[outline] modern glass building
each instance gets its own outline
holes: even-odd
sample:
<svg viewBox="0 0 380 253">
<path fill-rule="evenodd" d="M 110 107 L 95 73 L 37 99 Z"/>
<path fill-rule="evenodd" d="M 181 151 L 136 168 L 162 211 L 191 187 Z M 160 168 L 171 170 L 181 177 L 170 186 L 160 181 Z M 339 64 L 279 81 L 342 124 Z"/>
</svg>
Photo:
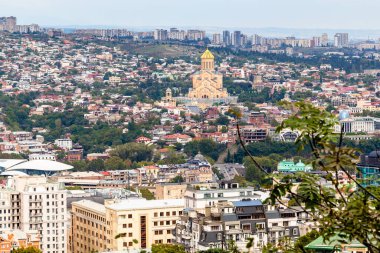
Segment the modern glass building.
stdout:
<svg viewBox="0 0 380 253">
<path fill-rule="evenodd" d="M 380 184 L 380 151 L 372 151 L 369 155 L 361 155 L 359 164 L 357 166 L 358 170 L 358 174 L 357 176 L 363 186 L 379 186 Z"/>
</svg>

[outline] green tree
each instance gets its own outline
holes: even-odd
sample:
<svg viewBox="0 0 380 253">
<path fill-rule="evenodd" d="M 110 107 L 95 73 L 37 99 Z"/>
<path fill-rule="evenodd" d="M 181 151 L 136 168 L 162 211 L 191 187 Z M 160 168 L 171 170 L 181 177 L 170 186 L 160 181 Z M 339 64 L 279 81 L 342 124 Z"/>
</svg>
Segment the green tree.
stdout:
<svg viewBox="0 0 380 253">
<path fill-rule="evenodd" d="M 346 241 L 357 240 L 366 246 L 370 253 L 380 252 L 380 235 L 379 231 L 380 217 L 379 213 L 380 207 L 380 194 L 376 188 L 369 187 L 365 188 L 348 172 L 349 168 L 355 168 L 358 160 L 357 150 L 344 145 L 343 134 L 334 134 L 334 127 L 338 122 L 337 118 L 329 112 L 323 111 L 309 103 L 303 102 L 296 102 L 295 104 L 283 103 L 284 108 L 295 111 L 293 115 L 281 123 L 277 130 L 278 132 L 284 129 L 298 130 L 300 135 L 295 142 L 299 149 L 303 149 L 308 145 L 314 157 L 313 162 L 314 169 L 325 171 L 327 174 L 325 178 L 333 187 L 324 186 L 319 183 L 319 178 L 311 174 L 301 172 L 286 176 L 281 180 L 273 179 L 275 183 L 267 203 L 271 204 L 282 203 L 286 196 L 291 196 L 317 223 L 322 235 L 326 240 L 337 233 Z M 338 172 L 342 172 L 356 185 L 357 190 L 347 195 L 339 185 L 338 176 Z M 261 172 L 267 173 L 244 145 L 244 141 L 239 140 L 251 160 Z M 239 133 L 239 123 L 237 127 Z"/>
<path fill-rule="evenodd" d="M 111 156 L 111 157 L 107 159 L 104 163 L 105 169 L 108 170 L 122 170 L 126 169 L 126 163 L 119 157 L 115 156 Z"/>
<path fill-rule="evenodd" d="M 182 133 L 183 131 L 183 129 L 181 125 L 177 124 L 175 126 L 174 124 L 173 132 L 176 133 Z"/>
<path fill-rule="evenodd" d="M 147 161 L 151 161 L 153 157 L 153 147 L 138 143 L 128 143 L 126 144 L 120 145 L 115 147 L 110 153 L 112 156 L 116 156 L 121 158 L 122 159 L 126 160 L 127 159 L 131 160 L 133 162 Z"/>
<path fill-rule="evenodd" d="M 103 160 L 101 159 L 97 159 L 90 161 L 88 164 L 88 169 L 92 171 L 103 171 L 105 168 L 105 164 Z"/>
<path fill-rule="evenodd" d="M 182 245 L 166 244 L 153 244 L 152 247 L 152 253 L 187 253 Z"/>
<path fill-rule="evenodd" d="M 11 250 L 11 253 L 41 253 L 43 252 L 39 249 L 35 247 L 31 247 L 30 245 L 30 247 L 14 249 Z"/>
<path fill-rule="evenodd" d="M 180 175 L 177 176 L 170 180 L 171 183 L 183 183 L 185 181 L 183 177 Z"/>
</svg>

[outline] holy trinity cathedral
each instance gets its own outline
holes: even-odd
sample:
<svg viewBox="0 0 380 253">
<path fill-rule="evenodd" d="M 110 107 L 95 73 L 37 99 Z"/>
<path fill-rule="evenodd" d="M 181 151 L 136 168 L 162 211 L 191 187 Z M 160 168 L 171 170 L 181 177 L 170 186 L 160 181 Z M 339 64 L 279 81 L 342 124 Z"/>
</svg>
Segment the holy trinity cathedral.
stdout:
<svg viewBox="0 0 380 253">
<path fill-rule="evenodd" d="M 189 89 L 188 98 L 193 99 L 214 99 L 227 98 L 228 96 L 227 90 L 223 86 L 223 74 L 216 73 L 214 65 L 214 56 L 208 49 L 201 55 L 201 72 L 194 74 L 192 80 L 193 84 L 193 88 Z"/>
<path fill-rule="evenodd" d="M 223 75 L 215 71 L 214 60 L 214 56 L 208 49 L 201 55 L 201 70 L 193 75 L 192 79 L 193 87 L 189 89 L 189 92 L 187 96 L 172 97 L 171 89 L 166 90 L 166 96 L 161 100 L 160 104 L 163 105 L 170 106 L 174 105 L 178 102 L 187 105 L 197 106 L 203 108 L 210 106 L 216 103 L 237 103 L 237 97 L 231 96 L 227 93 L 227 89 L 223 88 Z"/>
</svg>

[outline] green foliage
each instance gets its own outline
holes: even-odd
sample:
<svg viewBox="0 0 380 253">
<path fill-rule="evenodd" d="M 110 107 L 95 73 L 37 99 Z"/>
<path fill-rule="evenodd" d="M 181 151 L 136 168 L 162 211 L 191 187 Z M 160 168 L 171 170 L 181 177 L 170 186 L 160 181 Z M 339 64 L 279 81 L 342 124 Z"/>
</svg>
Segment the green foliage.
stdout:
<svg viewBox="0 0 380 253">
<path fill-rule="evenodd" d="M 155 198 L 153 193 L 146 188 L 139 188 L 139 190 L 141 194 L 142 197 L 148 200 L 154 200 Z"/>
<path fill-rule="evenodd" d="M 39 249 L 35 247 L 25 247 L 27 248 L 23 248 L 13 249 L 12 248 L 11 253 L 41 253 L 43 252 Z"/>
<path fill-rule="evenodd" d="M 173 133 L 182 133 L 183 131 L 183 129 L 181 125 L 176 124 L 175 126 L 174 124 Z"/>
<path fill-rule="evenodd" d="M 303 236 L 299 237 L 295 243 L 293 249 L 294 253 L 303 253 L 305 252 L 304 247 L 316 239 L 320 236 L 320 233 L 317 231 L 316 230 L 312 230 Z"/>
<path fill-rule="evenodd" d="M 168 244 L 153 244 L 152 247 L 152 253 L 186 253 L 184 246 L 180 245 Z"/>
<path fill-rule="evenodd" d="M 345 239 L 351 241 L 355 239 L 368 247 L 369 252 L 379 252 L 380 238 L 379 228 L 380 220 L 379 210 L 380 206 L 380 197 L 378 191 L 370 187 L 366 189 L 356 181 L 347 170 L 356 167 L 357 158 L 357 150 L 344 145 L 342 137 L 335 134 L 333 128 L 338 120 L 329 112 L 320 110 L 309 103 L 298 102 L 294 104 L 286 104 L 287 107 L 293 109 L 295 113 L 278 127 L 277 131 L 287 128 L 300 131 L 300 135 L 296 142 L 301 151 L 306 145 L 310 147 L 314 156 L 313 167 L 327 172 L 326 180 L 331 182 L 334 187 L 327 187 L 319 183 L 319 179 L 312 175 L 301 172 L 283 177 L 281 182 L 277 181 L 270 194 L 269 203 L 274 204 L 281 201 L 285 196 L 290 195 L 294 201 L 303 205 L 305 210 L 314 218 L 321 228 L 322 234 L 327 239 L 337 233 Z M 338 171 L 342 171 L 356 184 L 357 190 L 351 193 L 345 193 L 340 186 L 338 180 Z M 294 192 L 295 182 L 299 182 L 296 192 Z"/>
<path fill-rule="evenodd" d="M 105 169 L 108 170 L 125 170 L 127 168 L 126 164 L 120 157 L 116 156 L 111 156 L 111 157 L 107 159 L 104 163 Z"/>
<path fill-rule="evenodd" d="M 170 151 L 165 158 L 158 161 L 157 164 L 161 165 L 168 164 L 182 164 L 186 162 L 186 160 L 183 154 L 172 151 Z"/>
<path fill-rule="evenodd" d="M 194 157 L 196 154 L 201 153 L 202 155 L 211 157 L 213 160 L 217 160 L 219 156 L 226 148 L 226 146 L 222 144 L 219 144 L 214 141 L 210 139 L 201 139 L 203 140 L 192 141 L 187 143 L 184 148 L 184 152 L 189 156 L 190 156 Z"/>
<path fill-rule="evenodd" d="M 170 180 L 171 183 L 183 183 L 185 181 L 183 177 L 179 175 Z"/>
<path fill-rule="evenodd" d="M 133 162 L 149 161 L 152 160 L 153 156 L 153 148 L 152 146 L 148 146 L 144 144 L 138 143 L 128 143 L 126 144 L 117 146 L 109 153 L 113 156 L 116 156 L 121 158 L 122 159 L 126 160 L 127 159 L 132 161 Z"/>
<path fill-rule="evenodd" d="M 101 159 L 97 159 L 90 161 L 87 166 L 89 171 L 101 171 L 105 170 L 105 164 L 103 160 Z"/>
<path fill-rule="evenodd" d="M 284 98 L 286 91 L 283 89 L 279 91 L 275 90 L 273 94 L 271 94 L 271 90 L 267 87 L 266 87 L 261 91 L 259 92 L 255 90 L 251 90 L 240 93 L 238 100 L 240 102 L 252 102 L 257 103 L 272 102 L 274 103 L 279 101 Z"/>
<path fill-rule="evenodd" d="M 251 154 L 256 157 L 268 157 L 271 155 L 277 155 L 281 156 L 281 159 L 286 158 L 290 158 L 297 154 L 303 157 L 310 157 L 310 148 L 307 147 L 303 150 L 299 150 L 294 143 L 288 142 L 281 142 L 273 141 L 268 139 L 260 142 L 255 142 L 249 143 L 246 147 Z M 234 155 L 234 161 L 237 162 L 242 163 L 244 158 L 246 155 L 243 149 L 239 145 L 238 151 Z"/>
<path fill-rule="evenodd" d="M 230 120 L 225 116 L 223 115 L 219 117 L 215 122 L 216 125 L 222 125 L 227 126 L 229 124 Z"/>
</svg>

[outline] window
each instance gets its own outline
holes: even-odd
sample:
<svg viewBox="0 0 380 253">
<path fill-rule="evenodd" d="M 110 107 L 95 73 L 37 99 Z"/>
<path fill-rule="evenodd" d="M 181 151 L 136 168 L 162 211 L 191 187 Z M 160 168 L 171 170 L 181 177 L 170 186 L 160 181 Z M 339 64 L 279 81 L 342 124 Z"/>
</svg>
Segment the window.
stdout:
<svg viewBox="0 0 380 253">
<path fill-rule="evenodd" d="M 123 228 L 127 228 L 127 224 L 123 224 Z"/>
<path fill-rule="evenodd" d="M 128 218 L 132 218 L 132 214 L 128 214 Z"/>
<path fill-rule="evenodd" d="M 158 213 L 156 211 L 154 214 L 154 217 L 158 217 Z"/>
<path fill-rule="evenodd" d="M 293 229 L 293 235 L 297 235 L 298 233 L 297 229 Z"/>
<path fill-rule="evenodd" d="M 166 216 L 170 216 L 170 212 L 166 212 Z"/>
<path fill-rule="evenodd" d="M 132 223 L 129 223 L 128 226 L 128 228 L 132 228 Z"/>
<path fill-rule="evenodd" d="M 223 193 L 218 193 L 218 197 L 223 197 Z"/>
<path fill-rule="evenodd" d="M 176 211 L 172 211 L 172 215 L 175 216 L 176 215 Z"/>
<path fill-rule="evenodd" d="M 166 225 L 170 225 L 170 221 L 166 221 Z"/>
<path fill-rule="evenodd" d="M 217 235 L 217 239 L 218 241 L 222 241 L 222 233 L 218 233 Z"/>
<path fill-rule="evenodd" d="M 154 226 L 157 226 L 158 224 L 158 222 L 154 222 Z"/>
<path fill-rule="evenodd" d="M 246 231 L 250 231 L 251 229 L 251 224 L 243 224 L 242 227 L 243 230 Z"/>
<path fill-rule="evenodd" d="M 171 230 L 167 230 L 167 234 L 172 234 L 172 231 Z"/>
<path fill-rule="evenodd" d="M 283 223 L 283 227 L 284 225 L 285 227 L 289 226 L 289 222 L 288 221 L 284 221 Z"/>
</svg>

